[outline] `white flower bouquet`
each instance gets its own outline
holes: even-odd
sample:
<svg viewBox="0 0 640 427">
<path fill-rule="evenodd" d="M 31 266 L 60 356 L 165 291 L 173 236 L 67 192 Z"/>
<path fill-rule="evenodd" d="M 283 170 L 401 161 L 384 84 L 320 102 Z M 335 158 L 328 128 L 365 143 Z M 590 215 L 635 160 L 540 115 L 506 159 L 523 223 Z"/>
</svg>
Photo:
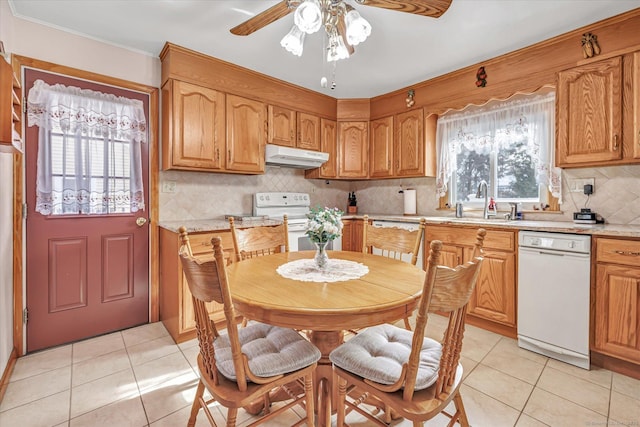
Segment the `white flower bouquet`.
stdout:
<svg viewBox="0 0 640 427">
<path fill-rule="evenodd" d="M 308 220 L 305 234 L 309 237 L 312 242 L 317 243 L 325 243 L 333 240 L 340 236 L 342 233 L 343 224 L 341 218 L 343 212 L 336 208 L 324 208 L 318 207 L 316 208 L 312 208 L 307 216 Z"/>
</svg>

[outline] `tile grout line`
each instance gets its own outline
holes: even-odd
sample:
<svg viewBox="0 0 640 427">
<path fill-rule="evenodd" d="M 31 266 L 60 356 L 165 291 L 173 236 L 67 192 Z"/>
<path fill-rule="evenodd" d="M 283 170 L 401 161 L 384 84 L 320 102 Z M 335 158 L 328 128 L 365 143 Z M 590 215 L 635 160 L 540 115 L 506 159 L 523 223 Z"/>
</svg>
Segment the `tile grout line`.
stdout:
<svg viewBox="0 0 640 427">
<path fill-rule="evenodd" d="M 144 400 L 142 398 L 142 392 L 136 374 L 130 355 L 129 351 L 129 347 L 126 342 L 123 335 L 122 337 L 123 341 L 126 354 L 127 354 L 127 359 L 129 362 L 129 368 L 130 368 L 136 384 L 136 388 L 138 391 L 138 399 L 140 399 L 140 402 L 143 409 L 146 421 L 147 421 L 146 426 L 150 426 L 149 417 L 147 411 L 147 409 L 144 404 Z"/>
</svg>

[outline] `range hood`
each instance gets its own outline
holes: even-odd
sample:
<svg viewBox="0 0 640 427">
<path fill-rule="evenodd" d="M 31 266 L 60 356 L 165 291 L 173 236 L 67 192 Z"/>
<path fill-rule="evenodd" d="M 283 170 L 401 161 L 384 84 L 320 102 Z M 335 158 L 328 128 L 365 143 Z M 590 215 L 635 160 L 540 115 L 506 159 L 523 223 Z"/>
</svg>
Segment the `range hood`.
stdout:
<svg viewBox="0 0 640 427">
<path fill-rule="evenodd" d="M 327 153 L 301 149 L 281 146 L 270 144 L 266 144 L 265 155 L 266 164 L 292 168 L 309 169 L 318 168 L 329 159 L 329 154 Z"/>
</svg>

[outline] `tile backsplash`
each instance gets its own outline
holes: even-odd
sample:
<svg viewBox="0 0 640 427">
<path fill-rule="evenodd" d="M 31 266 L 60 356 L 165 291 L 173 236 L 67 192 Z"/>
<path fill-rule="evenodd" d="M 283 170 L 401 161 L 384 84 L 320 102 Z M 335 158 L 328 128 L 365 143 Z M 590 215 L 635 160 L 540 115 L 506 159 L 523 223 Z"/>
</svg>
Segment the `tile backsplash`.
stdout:
<svg viewBox="0 0 640 427">
<path fill-rule="evenodd" d="M 363 181 L 350 181 L 305 179 L 303 170 L 268 166 L 264 175 L 245 175 L 166 171 L 160 173 L 160 189 L 165 182 L 175 181 L 175 193 L 160 193 L 160 220 L 164 221 L 219 218 L 225 214 L 252 213 L 252 195 L 257 192 L 278 191 L 306 192 L 311 194 L 312 205 L 321 205 L 346 209 L 348 191 L 356 191 L 359 213 L 369 213 L 399 215 L 403 213 L 403 196 L 399 191 L 403 188 L 415 188 L 417 192 L 417 214 L 427 216 L 453 215 L 453 212 L 437 211 L 438 203 L 435 196 L 435 178 L 415 178 Z M 563 177 L 563 192 L 564 202 L 561 206 L 562 213 L 525 213 L 526 219 L 537 220 L 572 221 L 573 212 L 587 206 L 605 218 L 608 223 L 640 225 L 640 165 L 593 168 L 565 169 Z M 595 178 L 594 193 L 588 198 L 582 193 L 569 193 L 568 184 L 573 178 Z"/>
</svg>

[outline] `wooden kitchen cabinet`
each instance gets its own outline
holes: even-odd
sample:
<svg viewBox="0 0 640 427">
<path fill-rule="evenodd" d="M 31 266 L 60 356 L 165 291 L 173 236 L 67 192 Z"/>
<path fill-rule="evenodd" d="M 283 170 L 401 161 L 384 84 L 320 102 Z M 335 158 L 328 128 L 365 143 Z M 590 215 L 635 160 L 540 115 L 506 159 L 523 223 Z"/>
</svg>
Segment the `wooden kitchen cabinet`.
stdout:
<svg viewBox="0 0 640 427">
<path fill-rule="evenodd" d="M 595 303 L 594 320 L 594 337 L 592 349 L 600 353 L 640 365 L 640 240 L 628 240 L 604 238 L 596 238 L 596 265 L 595 294 L 593 298 Z"/>
<path fill-rule="evenodd" d="M 0 151 L 4 152 L 23 151 L 23 144 L 19 132 L 21 132 L 21 118 L 22 114 L 21 103 L 21 87 L 18 79 L 13 70 L 12 66 L 0 57 Z"/>
<path fill-rule="evenodd" d="M 297 112 L 297 129 L 298 133 L 297 144 L 296 142 L 298 148 L 316 151 L 320 151 L 321 141 L 320 137 L 321 133 L 320 122 L 320 117 L 307 113 Z"/>
<path fill-rule="evenodd" d="M 469 304 L 468 313 L 471 323 L 505 335 L 516 337 L 516 232 L 485 228 L 487 232 L 483 246 L 485 258 L 479 274 L 478 280 Z M 440 262 L 444 265 L 454 267 L 471 259 L 476 238 L 478 227 L 460 227 L 429 225 L 425 231 L 426 249 L 432 240 L 439 240 L 443 242 L 443 249 Z M 424 250 L 424 254 L 427 258 L 430 250 Z"/>
<path fill-rule="evenodd" d="M 425 148 L 423 124 L 424 116 L 422 109 L 417 109 L 398 114 L 395 116 L 394 131 L 395 161 L 394 176 L 398 177 L 415 176 L 423 176 L 425 169 Z"/>
<path fill-rule="evenodd" d="M 337 134 L 337 121 L 322 118 L 320 121 L 321 137 L 320 135 L 321 141 L 320 151 L 324 152 L 329 154 L 329 158 L 321 167 L 313 169 L 305 170 L 305 178 L 318 178 L 333 179 L 338 177 L 338 157 Z"/>
<path fill-rule="evenodd" d="M 640 161 L 640 96 L 637 92 L 640 88 L 640 52 L 628 54 L 589 63 L 558 73 L 556 164 L 560 167 L 572 167 L 636 163 Z"/>
<path fill-rule="evenodd" d="M 226 137 L 227 145 L 226 170 L 245 173 L 264 173 L 265 167 L 265 157 L 264 153 L 267 136 L 267 109 L 264 103 L 243 97 L 227 94 L 226 99 Z"/>
<path fill-rule="evenodd" d="M 160 228 L 160 319 L 176 342 L 186 341 L 195 337 L 195 323 L 192 300 L 187 281 L 182 269 L 178 253 L 180 245 L 179 233 Z M 215 236 L 221 237 L 226 260 L 233 256 L 233 244 L 230 231 L 219 231 L 221 232 L 190 233 L 189 238 L 194 256 L 202 259 L 213 258 L 213 252 L 210 239 Z M 224 313 L 220 304 L 213 302 L 206 304 L 213 322 L 224 322 Z"/>
<path fill-rule="evenodd" d="M 163 100 L 163 170 L 182 170 L 219 171 L 225 169 L 225 97 L 224 93 L 200 86 L 177 80 L 169 79 L 162 88 Z"/>
<path fill-rule="evenodd" d="M 368 146 L 369 142 L 368 135 L 368 121 L 355 121 L 351 122 L 338 122 L 338 178 L 368 178 Z"/>
<path fill-rule="evenodd" d="M 363 245 L 363 229 L 364 223 L 363 219 L 345 219 L 343 222 L 342 245 L 342 251 L 348 251 L 361 252 Z"/>
<path fill-rule="evenodd" d="M 435 152 L 435 138 L 437 115 L 426 115 L 422 109 L 417 109 L 371 121 L 370 126 L 371 137 L 369 149 L 370 164 L 369 173 L 370 178 L 387 178 L 435 176 L 436 171 Z"/>
<path fill-rule="evenodd" d="M 277 106 L 269 105 L 268 108 L 268 138 L 267 142 L 273 144 L 282 146 L 295 147 L 296 145 L 297 133 L 296 114 L 295 110 Z"/>
<path fill-rule="evenodd" d="M 379 119 L 370 121 L 369 168 L 369 178 L 387 178 L 393 176 L 394 152 L 394 117 L 391 116 Z"/>
<path fill-rule="evenodd" d="M 311 114 L 299 112 L 283 107 L 268 105 L 268 138 L 267 142 L 278 145 L 298 148 L 316 151 L 321 151 L 321 119 L 317 116 Z"/>
</svg>

